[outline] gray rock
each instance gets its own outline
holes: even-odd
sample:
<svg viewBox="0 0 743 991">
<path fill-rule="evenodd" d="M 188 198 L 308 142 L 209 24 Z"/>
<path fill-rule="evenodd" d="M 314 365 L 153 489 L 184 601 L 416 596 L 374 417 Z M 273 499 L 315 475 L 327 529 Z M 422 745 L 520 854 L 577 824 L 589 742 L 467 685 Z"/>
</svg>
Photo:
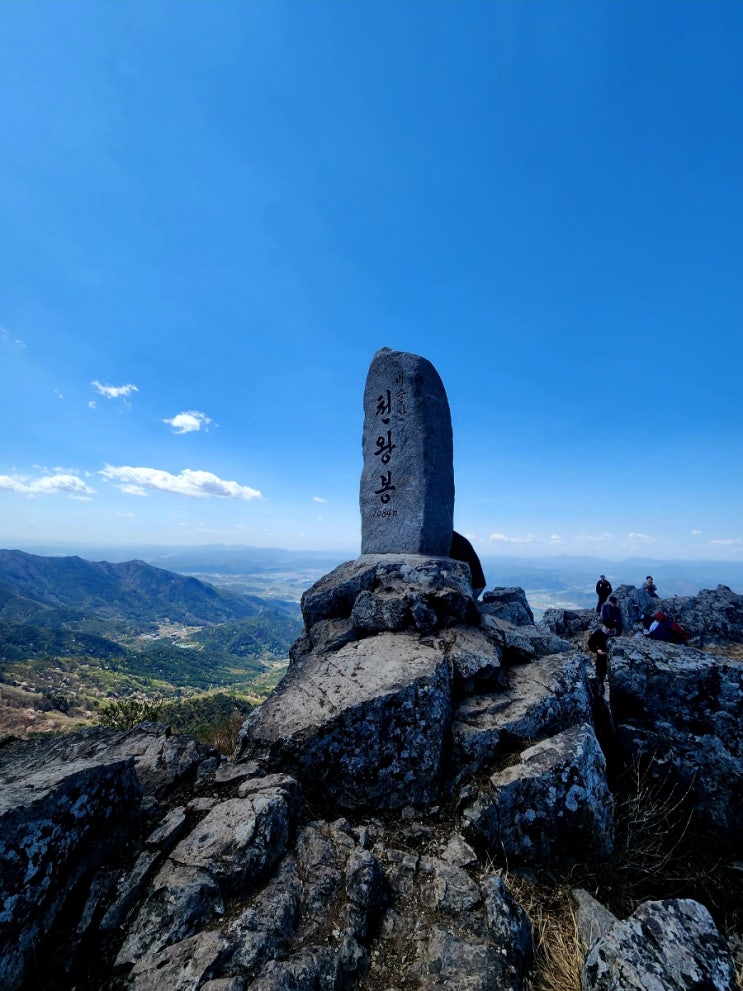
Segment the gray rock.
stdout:
<svg viewBox="0 0 743 991">
<path fill-rule="evenodd" d="M 525 750 L 521 755 L 521 762 L 491 776 L 489 791 L 483 792 L 463 810 L 463 832 L 468 838 L 486 843 L 495 854 L 501 855 L 514 864 L 565 865 L 603 860 L 611 853 L 613 841 L 613 800 L 606 781 L 604 758 L 591 727 L 586 725 L 561 733 Z"/>
<path fill-rule="evenodd" d="M 146 850 L 140 854 L 132 870 L 124 874 L 120 881 L 114 901 L 109 905 L 102 918 L 100 924 L 101 931 L 114 930 L 121 926 L 126 917 L 143 895 L 146 889 L 163 860 L 163 855 L 160 850 Z"/>
<path fill-rule="evenodd" d="M 504 673 L 505 687 L 497 694 L 467 697 L 456 705 L 452 721 L 452 771 L 455 781 L 460 781 L 469 775 L 475 775 L 488 768 L 500 757 L 543 737 L 556 734 L 572 726 L 591 722 L 591 709 L 584 656 L 576 652 L 543 657 L 527 665 L 510 668 Z"/>
<path fill-rule="evenodd" d="M 453 666 L 454 685 L 459 694 L 470 693 L 477 688 L 488 687 L 502 682 L 503 674 L 501 667 L 502 647 L 498 640 L 486 630 L 464 626 L 458 626 L 451 629 L 444 630 L 438 635 Z"/>
<path fill-rule="evenodd" d="M 708 911 L 699 903 L 689 900 L 669 900 L 642 904 L 625 923 L 617 923 L 594 943 L 585 961 L 581 977 L 583 991 L 709 991 L 736 991 L 737 986 L 732 958 L 725 941 L 717 929 Z"/>
<path fill-rule="evenodd" d="M 179 840 L 186 828 L 186 811 L 184 807 L 180 806 L 171 810 L 152 833 L 147 837 L 146 845 L 168 850 Z"/>
<path fill-rule="evenodd" d="M 510 665 L 527 663 L 537 656 L 537 647 L 529 635 L 527 627 L 518 627 L 501 618 L 482 612 L 481 617 L 481 625 L 486 634 L 500 645 L 503 663 Z"/>
<path fill-rule="evenodd" d="M 497 587 L 482 594 L 480 609 L 482 613 L 502 619 L 515 626 L 534 625 L 534 616 L 523 589 L 519 587 Z"/>
<path fill-rule="evenodd" d="M 233 951 L 233 947 L 220 933 L 205 931 L 168 946 L 155 954 L 148 954 L 136 962 L 126 982 L 126 988 L 132 991 L 195 991 L 203 988 L 225 963 Z"/>
<path fill-rule="evenodd" d="M 140 962 L 140 970 L 156 969 L 161 952 L 168 947 L 196 934 L 215 918 L 224 914 L 225 907 L 219 887 L 208 871 L 195 867 L 186 866 L 168 861 L 154 879 L 151 890 L 129 929 L 115 961 L 115 967 L 123 971 Z"/>
<path fill-rule="evenodd" d="M 370 957 L 372 986 L 395 988 L 407 986 L 470 991 L 516 991 L 521 988 L 532 951 L 531 931 L 526 917 L 508 892 L 500 878 L 486 877 L 477 886 L 466 872 L 447 862 L 430 857 L 416 857 L 388 848 L 380 855 L 392 892 L 393 904 L 384 915 L 381 932 Z"/>
<path fill-rule="evenodd" d="M 418 863 L 419 880 L 418 887 L 420 900 L 427 908 L 440 914 L 456 917 L 478 906 L 483 899 L 478 886 L 463 869 L 439 859 L 423 856 Z"/>
<path fill-rule="evenodd" d="M 453 446 L 450 411 L 443 383 L 430 361 L 416 355 L 382 348 L 372 358 L 364 392 L 363 467 L 360 489 L 362 554 L 420 554 L 436 556 L 448 556 L 452 536 L 454 499 Z"/>
<path fill-rule="evenodd" d="M 488 931 L 501 955 L 501 979 L 506 987 L 519 987 L 519 980 L 533 959 L 533 935 L 531 923 L 523 910 L 508 889 L 502 877 L 495 875 L 483 879 L 480 885 L 484 900 Z"/>
<path fill-rule="evenodd" d="M 193 778 L 201 771 L 206 769 L 213 772 L 220 764 L 222 758 L 216 748 L 202 744 L 185 735 L 173 734 L 168 726 L 158 723 L 144 723 L 129 731 L 102 736 L 100 746 L 112 759 L 118 755 L 122 758 L 133 757 L 137 776 L 145 793 L 162 799 L 183 782 Z M 99 730 L 88 731 L 97 736 Z"/>
<path fill-rule="evenodd" d="M 439 786 L 444 744 L 451 715 L 451 689 L 448 663 L 442 648 L 406 634 L 396 635 L 387 633 L 351 644 L 330 655 L 311 655 L 290 669 L 283 681 L 262 706 L 253 711 L 241 728 L 237 759 L 261 758 L 269 766 L 295 775 L 315 794 L 344 808 L 375 807 L 400 808 L 407 804 L 425 805 L 433 802 Z"/>
<path fill-rule="evenodd" d="M 354 561 L 341 565 L 305 592 L 301 603 L 308 641 L 295 651 L 295 660 L 312 649 L 316 652 L 336 650 L 355 639 L 377 632 L 410 630 L 429 631 L 463 622 L 478 623 L 479 615 L 473 599 L 469 569 L 465 564 L 448 558 L 391 554 L 387 555 L 364 555 Z"/>
<path fill-rule="evenodd" d="M 215 806 L 199 824 L 172 852 L 171 858 L 176 863 L 209 871 L 225 894 L 233 894 L 245 890 L 247 885 L 254 885 L 285 852 L 294 823 L 296 812 L 282 790 L 269 788 L 250 796 L 228 800 Z"/>
<path fill-rule="evenodd" d="M 288 855 L 279 865 L 277 870 L 266 886 L 251 903 L 227 928 L 226 935 L 235 948 L 229 968 L 233 975 L 249 979 L 255 978 L 267 961 L 288 954 L 299 922 L 302 890 L 302 882 L 298 872 L 296 858 Z"/>
<path fill-rule="evenodd" d="M 617 917 L 584 889 L 574 889 L 571 893 L 575 904 L 575 917 L 579 935 L 584 950 L 588 952 L 599 937 L 605 936 L 618 921 Z"/>
<path fill-rule="evenodd" d="M 0 747 L 0 924 L 3 936 L 0 946 L 0 985 L 10 991 L 23 985 L 27 960 L 44 953 L 48 932 L 53 930 L 77 888 L 90 882 L 97 870 L 116 860 L 138 827 L 142 794 L 131 757 L 124 757 L 92 744 L 90 734 L 80 737 L 57 740 L 38 746 L 26 741 L 13 741 Z"/>
<path fill-rule="evenodd" d="M 714 590 L 701 590 L 696 597 L 674 597 L 662 600 L 662 609 L 673 619 L 680 623 L 697 645 L 705 648 L 743 643 L 743 596 L 734 592 L 727 586 L 720 585 Z"/>
<path fill-rule="evenodd" d="M 740 826 L 743 816 L 743 789 L 739 786 L 743 772 L 743 727 L 740 716 L 743 706 L 743 662 L 720 657 L 690 648 L 634 637 L 612 641 L 609 676 L 612 709 L 621 746 L 628 760 L 638 760 L 645 755 L 655 755 L 650 773 L 677 783 L 678 797 L 687 792 L 696 827 L 715 839 L 720 851 L 736 856 L 742 852 Z"/>
<path fill-rule="evenodd" d="M 597 615 L 594 609 L 571 610 L 562 608 L 552 608 L 546 610 L 541 620 L 536 624 L 538 628 L 548 631 L 560 637 L 575 638 L 593 628 L 597 623 Z"/>
<path fill-rule="evenodd" d="M 448 840 L 444 848 L 441 853 L 441 859 L 458 867 L 463 868 L 476 865 L 478 862 L 478 857 L 474 850 L 461 834 L 455 832 Z"/>
</svg>

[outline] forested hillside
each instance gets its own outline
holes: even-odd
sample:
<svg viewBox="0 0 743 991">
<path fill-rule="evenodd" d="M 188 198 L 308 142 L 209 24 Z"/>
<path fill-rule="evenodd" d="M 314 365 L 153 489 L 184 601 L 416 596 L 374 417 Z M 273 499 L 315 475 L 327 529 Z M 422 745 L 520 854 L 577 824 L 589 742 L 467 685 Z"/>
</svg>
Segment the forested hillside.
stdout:
<svg viewBox="0 0 743 991">
<path fill-rule="evenodd" d="M 0 551 L 0 732 L 22 732 L 38 729 L 62 729 L 94 720 L 102 702 L 135 693 L 167 699 L 224 690 L 258 699 L 270 689 L 284 670 L 290 646 L 301 629 L 297 605 L 214 588 L 207 583 L 135 561 L 118 564 L 86 561 L 78 557 L 48 558 L 16 551 Z"/>
</svg>

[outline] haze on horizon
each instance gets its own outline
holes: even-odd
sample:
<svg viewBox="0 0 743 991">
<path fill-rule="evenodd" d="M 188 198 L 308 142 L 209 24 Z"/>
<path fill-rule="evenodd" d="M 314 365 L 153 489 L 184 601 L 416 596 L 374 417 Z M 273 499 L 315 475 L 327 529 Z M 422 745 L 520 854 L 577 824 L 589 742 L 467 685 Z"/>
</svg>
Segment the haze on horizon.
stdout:
<svg viewBox="0 0 743 991">
<path fill-rule="evenodd" d="M 448 392 L 454 430 L 457 529 L 470 536 L 481 556 L 587 555 L 611 561 L 628 558 L 743 561 L 741 351 L 743 308 L 743 133 L 740 127 L 742 5 L 735 3 L 539 0 L 466 5 L 449 0 L 340 4 L 327 0 L 262 4 L 11 0 L 3 6 L 0 124 L 0 411 L 0 545 L 11 548 L 61 540 L 110 546 L 227 544 L 358 553 L 363 384 L 372 355 L 381 345 L 422 354 L 434 363 Z"/>
</svg>

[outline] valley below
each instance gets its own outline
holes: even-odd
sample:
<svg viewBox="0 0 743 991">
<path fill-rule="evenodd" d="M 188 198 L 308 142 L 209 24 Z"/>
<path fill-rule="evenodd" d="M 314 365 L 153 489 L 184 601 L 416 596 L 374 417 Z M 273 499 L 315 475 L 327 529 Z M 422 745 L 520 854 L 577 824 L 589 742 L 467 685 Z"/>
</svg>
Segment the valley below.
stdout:
<svg viewBox="0 0 743 991">
<path fill-rule="evenodd" d="M 194 712 L 203 711 L 205 724 L 213 713 L 223 725 L 232 699 L 233 721 L 266 698 L 287 670 L 289 648 L 301 631 L 301 594 L 342 561 L 344 555 L 230 547 L 137 549 L 138 561 L 125 556 L 133 549 L 85 548 L 85 558 L 61 554 L 61 545 L 42 555 L 13 550 L 0 551 L 0 737 L 63 733 L 99 723 L 114 702 L 124 699 L 150 700 L 176 727 L 200 724 Z M 650 565 L 632 560 L 618 565 L 592 559 L 554 559 L 483 558 L 489 587 L 522 586 L 537 621 L 549 609 L 584 609 L 595 605 L 594 580 L 602 570 L 615 582 L 640 581 Z M 722 581 L 743 588 L 743 566 L 711 562 L 651 562 L 666 594 L 687 594 Z"/>
</svg>

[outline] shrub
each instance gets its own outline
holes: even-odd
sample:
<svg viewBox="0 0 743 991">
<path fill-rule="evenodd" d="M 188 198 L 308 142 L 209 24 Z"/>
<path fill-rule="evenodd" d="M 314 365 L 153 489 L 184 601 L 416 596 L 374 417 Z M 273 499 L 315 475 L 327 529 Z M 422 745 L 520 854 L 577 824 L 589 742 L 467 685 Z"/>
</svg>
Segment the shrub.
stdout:
<svg viewBox="0 0 743 991">
<path fill-rule="evenodd" d="M 100 711 L 98 720 L 99 724 L 121 730 L 128 730 L 142 722 L 158 720 L 162 711 L 163 703 L 158 697 L 152 698 L 132 696 L 115 700 L 102 706 Z"/>
</svg>

